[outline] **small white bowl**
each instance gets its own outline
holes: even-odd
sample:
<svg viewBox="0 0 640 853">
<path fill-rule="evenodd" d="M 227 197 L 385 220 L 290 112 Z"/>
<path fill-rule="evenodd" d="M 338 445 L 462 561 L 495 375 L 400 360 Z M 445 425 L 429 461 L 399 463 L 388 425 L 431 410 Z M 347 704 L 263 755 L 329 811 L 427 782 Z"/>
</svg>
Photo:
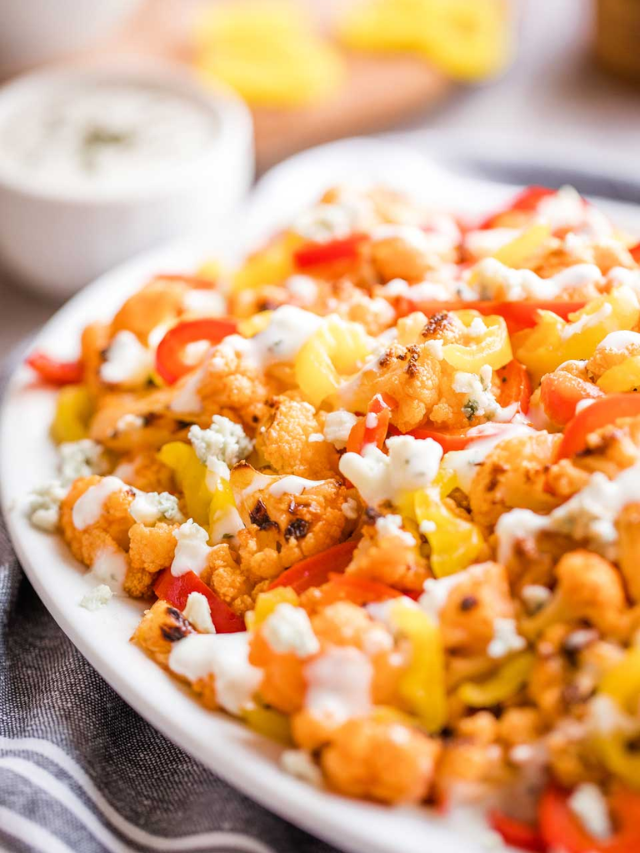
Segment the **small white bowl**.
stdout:
<svg viewBox="0 0 640 853">
<path fill-rule="evenodd" d="M 204 107 L 214 117 L 218 130 L 203 153 L 145 185 L 91 190 L 70 186 L 68 190 L 36 183 L 11 166 L 7 157 L 0 158 L 0 265 L 32 289 L 58 299 L 67 297 L 111 267 L 138 252 L 173 237 L 210 231 L 238 207 L 252 182 L 254 173 L 253 127 L 249 111 L 239 99 L 222 87 L 213 90 L 200 83 L 188 70 L 153 61 L 115 66 L 61 67 L 26 75 L 0 89 L 0 136 L 4 120 L 29 103 L 70 91 L 76 86 L 97 83 L 150 86 Z"/>
</svg>

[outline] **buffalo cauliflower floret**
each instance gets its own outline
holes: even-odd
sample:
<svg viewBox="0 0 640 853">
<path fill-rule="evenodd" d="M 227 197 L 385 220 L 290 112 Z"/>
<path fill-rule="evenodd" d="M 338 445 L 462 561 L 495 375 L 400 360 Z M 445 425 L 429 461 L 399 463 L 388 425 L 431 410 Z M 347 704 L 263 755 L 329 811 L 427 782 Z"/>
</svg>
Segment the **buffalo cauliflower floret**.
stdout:
<svg viewBox="0 0 640 853">
<path fill-rule="evenodd" d="M 632 503 L 624 507 L 617 520 L 616 525 L 619 537 L 619 555 L 618 560 L 622 574 L 625 580 L 629 596 L 634 603 L 640 603 L 640 503 Z"/>
<path fill-rule="evenodd" d="M 552 598 L 538 613 L 522 623 L 522 631 L 528 636 L 537 636 L 548 626 L 560 622 L 586 620 L 605 635 L 614 636 L 625 636 L 629 629 L 628 608 L 624 588 L 620 574 L 614 565 L 599 555 L 589 551 L 579 549 L 563 555 L 556 567 L 557 587 Z"/>
<path fill-rule="evenodd" d="M 183 304 L 185 295 L 190 289 L 185 282 L 159 278 L 152 281 L 128 299 L 122 306 L 112 321 L 111 330 L 112 336 L 123 330 L 132 332 L 142 342 L 146 343 L 150 332 L 163 324 L 171 322 L 183 312 Z"/>
<path fill-rule="evenodd" d="M 347 569 L 347 574 L 383 583 L 401 590 L 421 590 L 428 575 L 426 560 L 421 557 L 416 540 L 411 533 L 402 529 L 401 517 L 392 516 L 379 516 L 375 522 L 364 529 L 364 535 L 355 552 L 351 563 Z"/>
<path fill-rule="evenodd" d="M 98 486 L 105 479 L 97 475 L 77 479 L 72 485 L 68 493 L 62 501 L 60 519 L 63 536 L 75 557 L 86 565 L 92 565 L 96 552 L 96 537 L 100 538 L 102 534 L 107 534 L 123 551 L 127 551 L 129 546 L 129 530 L 135 522 L 128 511 L 134 499 L 134 492 L 122 483 L 122 488 L 107 494 L 99 507 L 100 513 L 96 521 L 87 525 L 84 529 L 78 529 L 74 523 L 73 512 L 75 504 L 90 489 Z"/>
<path fill-rule="evenodd" d="M 156 450 L 147 450 L 123 457 L 113 473 L 127 484 L 143 492 L 175 492 L 175 485 L 173 471 L 159 459 Z"/>
<path fill-rule="evenodd" d="M 129 532 L 129 549 L 130 567 L 125 579 L 124 587 L 126 592 L 135 598 L 148 596 L 151 592 L 154 581 L 158 572 L 169 567 L 173 561 L 176 545 L 176 540 L 172 533 L 178 525 L 159 522 L 153 528 L 138 523 L 133 525 Z"/>
<path fill-rule="evenodd" d="M 589 473 L 599 471 L 611 479 L 615 477 L 623 470 L 637 463 L 640 459 L 640 416 L 631 418 L 620 418 L 596 431 L 589 434 L 586 440 L 586 447 L 571 460 L 576 467 Z"/>
<path fill-rule="evenodd" d="M 253 581 L 275 577 L 284 569 L 305 558 L 325 550 L 346 538 L 351 531 L 354 522 L 346 517 L 342 508 L 348 496 L 345 486 L 339 480 L 301 481 L 294 477 L 267 477 L 254 471 L 247 465 L 238 465 L 232 473 L 232 482 L 240 515 L 246 527 L 238 532 L 237 539 L 241 567 Z M 262 488 L 255 488 L 256 483 L 263 483 Z"/>
<path fill-rule="evenodd" d="M 247 576 L 246 571 L 242 569 L 228 544 L 219 544 L 210 549 L 207 561 L 207 565 L 201 575 L 201 579 L 224 601 L 231 606 L 234 611 L 240 615 L 253 608 L 252 584 Z"/>
<path fill-rule="evenodd" d="M 469 493 L 470 505 L 474 521 L 486 528 L 492 528 L 504 512 L 515 507 L 529 508 L 536 512 L 547 512 L 561 502 L 546 490 L 546 478 L 548 470 L 561 439 L 561 435 L 552 435 L 545 432 L 537 432 L 529 435 L 519 436 L 500 442 L 487 456 L 478 468 L 473 478 Z"/>
<path fill-rule="evenodd" d="M 414 729 L 396 722 L 378 721 L 371 719 L 355 719 L 347 722 L 334 732 L 330 743 L 321 753 L 321 766 L 326 780 L 330 787 L 338 792 L 349 796 L 366 797 L 386 803 L 417 803 L 426 799 L 430 793 L 441 748 L 439 742 Z"/>
<path fill-rule="evenodd" d="M 286 473 L 313 479 L 321 479 L 334 476 L 337 472 L 338 455 L 334 447 L 324 439 L 321 426 L 314 409 L 309 403 L 292 399 L 286 396 L 278 396 L 267 403 L 267 415 L 257 429 L 256 450 L 264 464 L 278 473 Z"/>
<path fill-rule="evenodd" d="M 168 660 L 173 644 L 195 632 L 190 624 L 178 610 L 163 600 L 158 600 L 144 614 L 131 639 L 155 660 L 163 666 L 167 666 Z"/>
</svg>

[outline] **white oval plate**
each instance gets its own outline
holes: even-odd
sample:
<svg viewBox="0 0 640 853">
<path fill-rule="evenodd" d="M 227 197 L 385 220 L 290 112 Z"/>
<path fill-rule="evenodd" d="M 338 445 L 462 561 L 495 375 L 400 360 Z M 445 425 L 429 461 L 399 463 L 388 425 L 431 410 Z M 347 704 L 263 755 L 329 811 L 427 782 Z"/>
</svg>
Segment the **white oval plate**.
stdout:
<svg viewBox="0 0 640 853">
<path fill-rule="evenodd" d="M 279 770 L 279 747 L 226 716 L 204 710 L 187 690 L 128 642 L 145 606 L 128 598 L 114 597 L 104 609 L 91 613 L 78 604 L 93 585 L 82 566 L 74 561 L 61 540 L 32 528 L 23 514 L 24 498 L 29 490 L 54 475 L 56 454 L 47 435 L 56 397 L 53 391 L 35 385 L 30 371 L 20 366 L 12 378 L 5 397 L 0 428 L 0 474 L 2 506 L 16 551 L 33 586 L 62 629 L 107 682 L 138 712 L 165 735 L 240 790 L 277 814 L 344 850 L 375 853 L 424 853 L 446 849 L 450 853 L 480 853 L 485 850 L 480 829 L 460 820 L 453 827 L 423 808 L 388 808 L 344 798 L 310 787 Z M 433 199 L 435 204 L 466 212 L 485 210 L 502 203 L 514 188 L 463 179 L 441 171 L 410 150 L 379 142 L 348 140 L 305 153 L 276 168 L 260 182 L 241 222 L 245 245 L 283 223 L 330 184 L 344 180 L 383 181 L 414 192 L 421 185 L 421 195 Z M 78 294 L 46 325 L 33 344 L 57 356 L 74 357 L 80 331 L 91 319 L 109 319 L 124 299 L 157 272 L 190 271 L 211 255 L 228 258 L 242 250 L 231 229 L 206 245 L 191 243 L 176 244 L 122 265 Z M 624 206 L 613 207 L 627 226 L 640 228 L 640 216 Z"/>
</svg>

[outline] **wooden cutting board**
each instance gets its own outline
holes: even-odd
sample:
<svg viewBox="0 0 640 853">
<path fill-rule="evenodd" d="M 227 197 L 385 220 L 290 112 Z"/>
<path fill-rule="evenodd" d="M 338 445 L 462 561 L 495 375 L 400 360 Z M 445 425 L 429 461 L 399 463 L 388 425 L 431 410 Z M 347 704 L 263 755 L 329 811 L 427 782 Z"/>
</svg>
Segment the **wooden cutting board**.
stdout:
<svg viewBox="0 0 640 853">
<path fill-rule="evenodd" d="M 439 72 L 422 61 L 406 56 L 379 57 L 371 55 L 350 54 L 346 56 L 348 71 L 346 84 L 337 94 L 324 102 L 306 108 L 284 109 L 254 108 L 253 112 L 255 125 L 257 161 L 259 172 L 300 149 L 338 138 L 383 130 L 427 112 L 453 90 L 453 84 Z M 90 53 L 91 58 L 139 54 L 163 57 L 185 62 L 190 60 L 193 19 L 202 5 L 212 0 L 146 0 L 125 29 Z M 323 17 L 330 13 L 330 5 L 322 0 L 310 1 Z"/>
</svg>

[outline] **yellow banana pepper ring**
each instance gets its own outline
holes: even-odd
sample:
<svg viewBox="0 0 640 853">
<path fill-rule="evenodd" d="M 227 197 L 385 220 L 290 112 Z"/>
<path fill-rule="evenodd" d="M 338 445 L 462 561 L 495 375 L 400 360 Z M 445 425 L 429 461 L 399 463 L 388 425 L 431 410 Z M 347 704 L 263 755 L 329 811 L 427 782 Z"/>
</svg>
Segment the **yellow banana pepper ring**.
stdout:
<svg viewBox="0 0 640 853">
<path fill-rule="evenodd" d="M 243 265 L 235 274 L 232 281 L 232 291 L 237 292 L 248 289 L 256 288 L 266 284 L 277 284 L 285 280 L 294 273 L 293 253 L 304 241 L 302 237 L 291 232 L 284 232 L 255 253 L 249 256 Z"/>
<path fill-rule="evenodd" d="M 247 614 L 246 619 L 247 627 L 252 631 L 257 629 L 274 611 L 280 603 L 287 603 L 295 606 L 299 606 L 299 598 L 296 592 L 290 587 L 283 586 L 260 593 L 257 597 L 254 610 Z"/>
<path fill-rule="evenodd" d="M 176 482 L 184 493 L 188 515 L 204 528 L 208 528 L 210 517 L 210 508 L 213 496 L 206 483 L 207 468 L 198 458 L 194 450 L 191 446 L 181 442 L 171 442 L 164 445 L 158 453 L 158 458 L 173 471 Z"/>
<path fill-rule="evenodd" d="M 249 727 L 258 733 L 275 741 L 288 746 L 293 743 L 291 732 L 290 720 L 288 716 L 276 710 L 257 705 L 255 707 L 243 710 L 241 714 L 242 717 Z"/>
<path fill-rule="evenodd" d="M 522 267 L 543 245 L 546 240 L 551 236 L 551 228 L 547 225 L 537 224 L 530 227 L 523 233 L 496 251 L 493 257 L 505 265 L 514 268 Z"/>
<path fill-rule="evenodd" d="M 472 682 L 464 682 L 457 690 L 458 697 L 468 706 L 474 708 L 488 708 L 513 697 L 526 683 L 532 669 L 534 661 L 534 655 L 528 652 L 522 652 L 508 661 L 492 676 L 480 683 Z"/>
<path fill-rule="evenodd" d="M 621 393 L 635 391 L 640 388 L 640 356 L 633 356 L 605 371 L 597 382 L 598 387 L 606 393 Z"/>
<path fill-rule="evenodd" d="M 438 492 L 434 489 L 418 491 L 414 495 L 415 517 L 421 533 L 426 537 L 431 549 L 430 565 L 434 575 L 438 578 L 456 573 L 474 563 L 486 544 L 477 525 L 458 516 L 442 501 Z"/>
<path fill-rule="evenodd" d="M 445 725 L 447 717 L 447 700 L 445 686 L 445 663 L 439 627 L 435 621 L 417 607 L 411 607 L 400 601 L 391 609 L 391 618 L 396 629 L 409 640 L 411 645 L 411 660 L 399 683 L 399 694 L 423 727 L 429 732 L 435 733 Z"/>
<path fill-rule="evenodd" d="M 340 382 L 340 375 L 347 375 L 355 372 L 370 353 L 370 345 L 366 334 L 360 324 L 348 322 L 336 317 L 329 317 L 323 324 L 305 343 L 300 350 L 295 361 L 295 379 L 306 397 L 317 409 L 324 400 L 338 389 Z"/>
<path fill-rule="evenodd" d="M 506 323 L 502 317 L 496 315 L 484 316 L 475 311 L 467 310 L 461 310 L 454 312 L 468 328 L 476 317 L 481 319 L 487 330 L 477 341 L 469 345 L 453 344 L 445 345 L 442 350 L 444 359 L 457 370 L 473 373 L 478 373 L 484 365 L 489 365 L 495 371 L 512 361 L 513 355 Z"/>
<path fill-rule="evenodd" d="M 58 443 L 77 441 L 87 437 L 88 433 L 88 425 L 93 412 L 93 404 L 89 393 L 86 387 L 82 385 L 68 385 L 61 388 L 58 394 L 56 409 L 51 427 L 51 434 L 54 441 Z"/>
</svg>

